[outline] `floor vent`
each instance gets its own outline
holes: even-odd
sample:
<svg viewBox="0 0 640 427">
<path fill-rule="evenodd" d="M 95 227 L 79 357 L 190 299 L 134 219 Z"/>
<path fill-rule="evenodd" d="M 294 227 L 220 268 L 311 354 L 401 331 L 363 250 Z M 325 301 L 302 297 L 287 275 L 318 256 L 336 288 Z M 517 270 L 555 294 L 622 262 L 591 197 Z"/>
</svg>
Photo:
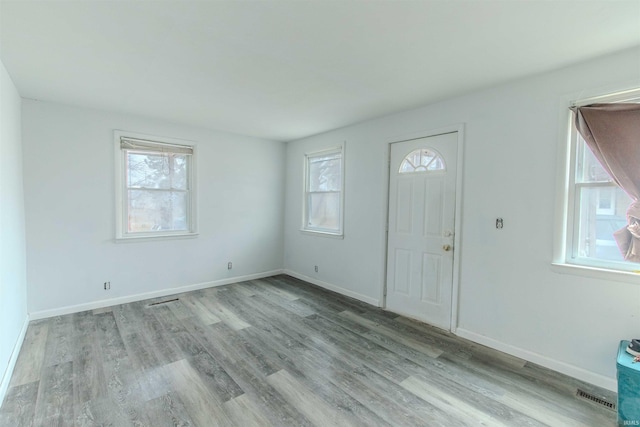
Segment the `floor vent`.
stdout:
<svg viewBox="0 0 640 427">
<path fill-rule="evenodd" d="M 578 389 L 576 395 L 580 398 L 587 400 L 604 407 L 613 411 L 616 411 L 616 404 L 608 401 L 604 399 L 582 390 Z"/>
<path fill-rule="evenodd" d="M 147 305 L 147 307 L 151 307 L 159 305 L 165 304 L 179 300 L 179 298 L 175 298 L 173 299 L 167 300 L 151 303 Z"/>
</svg>

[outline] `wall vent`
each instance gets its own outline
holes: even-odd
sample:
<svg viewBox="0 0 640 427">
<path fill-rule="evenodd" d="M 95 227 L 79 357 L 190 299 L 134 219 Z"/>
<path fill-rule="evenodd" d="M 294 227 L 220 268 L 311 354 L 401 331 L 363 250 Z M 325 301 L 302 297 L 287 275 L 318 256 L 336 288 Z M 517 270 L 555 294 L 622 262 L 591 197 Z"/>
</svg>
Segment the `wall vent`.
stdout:
<svg viewBox="0 0 640 427">
<path fill-rule="evenodd" d="M 576 395 L 578 397 L 604 407 L 612 411 L 616 411 L 616 404 L 599 397 L 580 389 L 578 389 Z"/>
<path fill-rule="evenodd" d="M 173 299 L 167 300 L 151 303 L 147 305 L 147 307 L 151 307 L 177 301 L 179 300 L 179 298 L 175 298 Z"/>
</svg>

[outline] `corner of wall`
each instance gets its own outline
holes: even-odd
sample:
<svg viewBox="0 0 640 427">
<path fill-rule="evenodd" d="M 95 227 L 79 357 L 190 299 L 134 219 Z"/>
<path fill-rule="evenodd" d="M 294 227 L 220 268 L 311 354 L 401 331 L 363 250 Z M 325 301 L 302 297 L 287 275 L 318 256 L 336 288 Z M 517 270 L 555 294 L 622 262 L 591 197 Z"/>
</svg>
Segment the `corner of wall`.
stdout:
<svg viewBox="0 0 640 427">
<path fill-rule="evenodd" d="M 285 269 L 283 273 L 290 276 L 340 294 L 345 296 L 350 297 L 374 306 L 379 307 L 380 305 L 380 300 L 354 292 L 348 289 L 304 275 L 289 269 Z"/>
<path fill-rule="evenodd" d="M 2 208 L 0 219 L 0 279 L 2 283 L 2 297 L 0 301 L 0 366 L 2 378 L 0 385 L 0 401 L 4 400 L 20 349 L 28 326 L 29 318 L 27 311 L 26 250 L 22 147 L 22 99 L 4 65 L 0 62 L 0 135 L 0 180 L 3 184 L 0 188 L 0 204 Z"/>
<path fill-rule="evenodd" d="M 13 348 L 11 354 L 8 364 L 5 370 L 2 374 L 2 379 L 0 382 L 0 405 L 3 403 L 11 380 L 12 375 L 14 371 L 16 364 L 28 327 L 30 319 L 28 314 L 25 318 L 22 328 Z"/>
</svg>

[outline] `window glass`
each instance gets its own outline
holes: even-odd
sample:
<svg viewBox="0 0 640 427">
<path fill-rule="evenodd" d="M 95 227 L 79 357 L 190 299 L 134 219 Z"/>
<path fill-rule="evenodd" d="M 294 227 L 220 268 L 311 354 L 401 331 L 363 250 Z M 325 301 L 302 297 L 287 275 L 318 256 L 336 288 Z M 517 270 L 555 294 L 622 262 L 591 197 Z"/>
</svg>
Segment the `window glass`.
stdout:
<svg viewBox="0 0 640 427">
<path fill-rule="evenodd" d="M 309 158 L 309 179 L 310 191 L 339 191 L 341 187 L 341 158 L 334 156 L 329 157 Z"/>
<path fill-rule="evenodd" d="M 577 257 L 599 260 L 625 262 L 613 237 L 613 233 L 627 225 L 626 212 L 631 200 L 618 186 L 598 187 L 581 186 L 577 196 L 579 200 L 579 209 L 577 213 L 579 226 L 578 233 Z"/>
<path fill-rule="evenodd" d="M 308 209 L 309 211 L 308 226 L 312 228 L 331 230 L 339 230 L 340 210 L 340 194 L 336 192 L 337 193 L 311 193 L 309 196 L 309 204 Z"/>
<path fill-rule="evenodd" d="M 183 154 L 159 153 L 143 153 L 127 152 L 127 186 L 137 188 L 180 189 L 187 190 L 187 155 Z"/>
<path fill-rule="evenodd" d="M 120 219 L 117 225 L 117 238 L 150 237 L 195 234 L 195 225 L 194 221 L 195 203 L 193 191 L 193 175 L 192 171 L 194 151 L 193 146 L 168 143 L 125 136 L 115 132 L 119 136 L 116 141 L 118 152 L 121 160 L 118 169 L 118 197 L 120 201 L 117 214 Z"/>
<path fill-rule="evenodd" d="M 305 155 L 305 192 L 303 230 L 338 235 L 342 235 L 343 213 L 342 209 L 343 197 L 343 176 L 344 172 L 343 155 L 343 147 Z"/>
<path fill-rule="evenodd" d="M 580 134 L 575 129 L 575 112 L 571 119 L 570 132 L 572 164 L 573 168 L 569 175 L 569 188 L 567 200 L 566 255 L 565 259 L 567 263 L 617 270 L 629 271 L 638 269 L 638 264 L 624 260 L 614 237 L 615 232 L 627 226 L 626 212 L 633 200 L 620 188 L 615 183 L 597 159 Z M 639 102 L 638 97 L 630 92 L 598 98 L 597 103 L 626 102 Z M 586 105 L 583 101 L 578 105 Z"/>
<path fill-rule="evenodd" d="M 445 165 L 443 160 L 439 154 L 427 149 L 418 149 L 408 154 L 400 165 L 399 173 L 413 173 L 445 170 Z"/>
<path fill-rule="evenodd" d="M 578 164 L 576 182 L 580 183 L 601 182 L 613 182 L 609 175 L 596 158 L 593 153 L 588 147 L 582 137 L 578 133 L 577 138 L 577 166 Z"/>
<path fill-rule="evenodd" d="M 183 192 L 135 190 L 131 189 L 128 192 L 128 214 L 127 229 L 128 233 L 163 231 L 188 231 L 187 210 L 187 194 Z"/>
</svg>

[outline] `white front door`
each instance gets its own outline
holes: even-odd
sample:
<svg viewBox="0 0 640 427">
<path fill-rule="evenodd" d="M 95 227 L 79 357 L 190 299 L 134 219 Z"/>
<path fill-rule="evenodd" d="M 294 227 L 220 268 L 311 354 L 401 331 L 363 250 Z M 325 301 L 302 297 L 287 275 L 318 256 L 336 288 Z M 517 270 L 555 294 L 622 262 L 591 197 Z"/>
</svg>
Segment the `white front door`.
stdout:
<svg viewBox="0 0 640 427">
<path fill-rule="evenodd" d="M 389 310 L 415 318 L 447 330 L 451 329 L 452 294 L 453 281 L 454 225 L 458 133 L 445 134 L 391 144 L 389 196 L 389 215 L 386 306 Z"/>
</svg>

